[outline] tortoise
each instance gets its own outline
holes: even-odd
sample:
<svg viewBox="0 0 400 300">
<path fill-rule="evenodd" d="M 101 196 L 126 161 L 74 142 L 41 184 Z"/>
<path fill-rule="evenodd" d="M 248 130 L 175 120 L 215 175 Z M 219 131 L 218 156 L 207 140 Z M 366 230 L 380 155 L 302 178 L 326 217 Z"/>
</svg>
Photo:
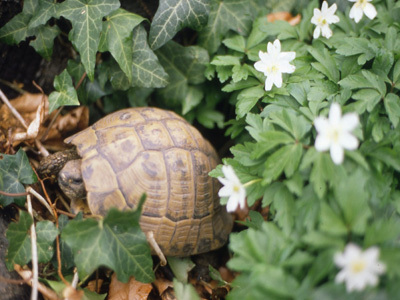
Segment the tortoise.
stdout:
<svg viewBox="0 0 400 300">
<path fill-rule="evenodd" d="M 65 143 L 75 145 L 74 149 L 63 158 L 72 157 L 59 172 L 58 177 L 59 186 L 72 201 L 86 196 L 87 203 L 91 212 L 97 215 L 105 215 L 110 207 L 116 207 L 121 210 L 134 209 L 143 193 L 147 195 L 140 220 L 141 229 L 145 232 L 153 231 L 156 242 L 166 256 L 188 256 L 214 250 L 224 245 L 233 226 L 232 218 L 220 204 L 218 196 L 219 182 L 207 174 L 220 162 L 215 150 L 196 128 L 174 112 L 152 107 L 138 107 L 125 109 L 109 114 L 91 126 L 66 139 Z M 53 161 L 61 156 L 56 152 L 52 157 L 42 161 L 38 169 L 42 175 L 49 166 L 59 166 Z"/>
</svg>

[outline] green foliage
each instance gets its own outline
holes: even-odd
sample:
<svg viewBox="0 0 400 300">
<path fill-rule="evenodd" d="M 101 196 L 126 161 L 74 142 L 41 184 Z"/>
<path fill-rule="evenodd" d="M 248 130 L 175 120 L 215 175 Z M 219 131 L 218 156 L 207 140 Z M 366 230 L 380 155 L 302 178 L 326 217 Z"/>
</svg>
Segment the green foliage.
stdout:
<svg viewBox="0 0 400 300">
<path fill-rule="evenodd" d="M 0 190 L 11 194 L 24 193 L 25 189 L 24 184 L 32 184 L 36 182 L 37 178 L 30 165 L 28 159 L 25 152 L 21 149 L 14 155 L 0 154 Z M 21 206 L 23 206 L 25 202 L 25 197 L 19 197 L 5 196 L 0 194 L 0 205 L 6 206 L 12 203 L 15 203 Z"/>
<path fill-rule="evenodd" d="M 130 106 L 153 104 L 173 109 L 209 128 L 226 125 L 226 135 L 234 141 L 228 157 L 223 158 L 223 162 L 232 166 L 241 182 L 245 185 L 249 208 L 256 203 L 269 208 L 268 223 L 258 213 L 250 211 L 250 220 L 240 222 L 249 228 L 230 236 L 229 247 L 232 254 L 227 266 L 238 274 L 226 299 L 394 299 L 398 294 L 400 251 L 400 198 L 398 174 L 400 170 L 400 4 L 391 0 L 373 1 L 379 14 L 373 21 L 364 16 L 358 25 L 348 17 L 351 3 L 338 2 L 340 22 L 332 25 L 333 37 L 313 39 L 314 25 L 310 22 L 314 9 L 320 6 L 318 1 L 261 1 L 253 0 L 199 1 L 162 0 L 151 22 L 131 12 L 120 9 L 118 1 L 93 1 L 93 6 L 88 7 L 88 1 L 69 0 L 59 3 L 47 0 L 25 1 L 23 11 L 0 29 L 0 40 L 15 45 L 29 36 L 36 36 L 30 43 L 44 57 L 50 58 L 53 38 L 59 33 L 57 22 L 62 16 L 70 22 L 69 38 L 79 54 L 54 81 L 56 91 L 50 95 L 51 110 L 63 105 L 82 103 L 90 104 L 102 97 L 106 111 Z M 74 259 L 81 276 L 86 277 L 100 266 L 106 266 L 116 271 L 120 279 L 126 281 L 131 274 L 141 281 L 152 281 L 150 254 L 138 226 L 139 212 L 111 212 L 102 221 L 60 219 L 62 257 L 67 261 Z M 332 258 L 351 241 L 364 249 L 374 246 L 380 248 L 380 258 L 387 267 L 377 286 L 361 292 L 348 293 L 343 284 L 335 284 L 335 277 L 339 271 Z M 359 142 L 357 150 L 345 150 L 343 163 L 335 165 L 328 150 L 320 153 L 315 146 L 317 133 L 314 122 L 318 116 L 328 117 L 331 103 L 339 103 L 343 114 L 356 113 L 361 124 L 352 132 Z M 254 63 L 259 60 L 259 51 L 267 52 L 267 43 L 279 39 L 283 51 L 296 51 L 296 58 L 291 62 L 296 68 L 292 74 L 283 74 L 282 87 L 265 91 L 265 75 L 255 70 Z M 10 227 L 15 239 L 10 238 L 10 262 L 27 263 L 30 259 L 27 231 L 32 223 L 30 217 L 21 213 L 20 222 Z M 0 187 L 10 192 L 23 192 L 22 184 L 31 184 L 35 180 L 28 167 L 21 171 L 4 156 L 0 163 Z M 301 14 L 301 22 L 293 26 L 285 21 L 267 22 L 266 13 L 288 10 Z M 190 286 L 174 280 L 177 299 L 193 298 L 197 296 Z M 209 174 L 215 177 L 223 176 L 220 165 Z M 86 72 L 88 76 L 75 93 L 74 87 Z M 191 27 L 193 39 L 189 39 L 181 29 Z M 5 205 L 16 201 L 8 197 L 0 196 Z M 177 271 L 182 282 L 188 265 L 184 264 L 184 271 Z M 212 276 L 223 284 L 216 271 L 211 269 Z M 145 22 L 149 22 L 150 30 L 146 32 Z M 73 264 L 65 264 L 63 268 L 70 269 Z M 45 223 L 41 229 L 51 231 Z M 42 251 L 49 241 L 43 241 Z M 43 260 L 49 259 L 43 250 Z M 220 201 L 226 205 L 227 197 Z M 77 34 L 86 28 L 84 35 Z M 96 61 L 96 54 L 103 58 Z"/>
<path fill-rule="evenodd" d="M 13 270 L 14 264 L 25 265 L 31 261 L 31 249 L 32 245 L 30 236 L 28 233 L 33 222 L 32 217 L 27 213 L 21 210 L 20 215 L 19 222 L 10 224 L 7 233 L 7 238 L 10 244 L 7 255 L 7 266 L 9 270 Z M 36 224 L 37 246 L 38 262 L 45 263 L 51 260 L 54 253 L 54 240 L 58 234 L 58 230 L 51 221 L 41 221 Z"/>
<path fill-rule="evenodd" d="M 130 276 L 135 276 L 136 279 L 143 282 L 151 282 L 155 279 L 152 269 L 152 260 L 150 254 L 150 250 L 146 238 L 139 225 L 139 220 L 141 213 L 141 209 L 145 198 L 143 197 L 136 211 L 121 212 L 115 209 L 110 210 L 104 219 L 98 221 L 91 219 L 71 221 L 66 225 L 61 234 L 61 237 L 72 250 L 75 262 L 78 267 L 80 278 L 85 278 L 100 266 L 105 266 L 115 271 L 119 280 L 123 282 L 127 282 Z"/>
</svg>

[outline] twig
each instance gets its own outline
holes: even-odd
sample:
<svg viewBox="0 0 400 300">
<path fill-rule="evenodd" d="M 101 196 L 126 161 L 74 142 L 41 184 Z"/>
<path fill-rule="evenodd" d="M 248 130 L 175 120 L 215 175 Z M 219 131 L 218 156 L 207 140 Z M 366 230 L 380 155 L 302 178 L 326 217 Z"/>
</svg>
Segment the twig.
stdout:
<svg viewBox="0 0 400 300">
<path fill-rule="evenodd" d="M 48 135 L 50 130 L 54 124 L 57 118 L 61 112 L 63 110 L 64 106 L 61 106 L 57 111 L 53 118 L 52 119 L 46 130 L 41 138 L 41 141 L 45 140 L 47 138 L 47 134 Z"/>
<path fill-rule="evenodd" d="M 49 152 L 47 150 L 43 145 L 38 139 L 35 139 L 35 143 L 40 152 L 40 154 L 44 157 L 45 157 L 49 156 Z"/>
<path fill-rule="evenodd" d="M 2 79 L 0 79 L 0 83 L 1 83 L 9 87 L 17 92 L 21 94 L 25 94 L 26 92 L 25 90 L 21 89 L 18 85 L 7 81 Z"/>
<path fill-rule="evenodd" d="M 42 295 L 51 300 L 61 300 L 63 299 L 59 298 L 55 292 L 39 282 L 38 285 L 38 291 L 40 291 Z M 31 285 L 32 272 L 29 270 L 24 270 L 18 265 L 14 265 L 14 268 L 17 273 L 24 279 L 25 283 L 26 283 L 31 286 L 32 284 Z"/>
<path fill-rule="evenodd" d="M 153 231 L 150 231 L 146 233 L 146 237 L 148 242 L 156 253 L 160 260 L 160 265 L 162 266 L 166 266 L 167 262 L 167 261 L 161 249 L 158 244 L 155 240 Z"/>
<path fill-rule="evenodd" d="M 26 191 L 29 193 L 30 193 L 36 197 L 47 209 L 54 217 L 55 215 L 53 209 L 51 207 L 43 197 L 32 188 L 31 187 L 27 187 Z"/>
<path fill-rule="evenodd" d="M 12 113 L 20 122 L 25 128 L 26 129 L 28 129 L 28 126 L 25 121 L 15 108 L 13 107 L 7 98 L 4 94 L 0 88 L 0 97 L 8 108 L 9 108 Z"/>
<path fill-rule="evenodd" d="M 14 197 L 18 197 L 27 196 L 28 194 L 27 192 L 19 193 L 10 193 L 3 191 L 0 190 L 0 195 Z"/>
<path fill-rule="evenodd" d="M 31 241 L 32 263 L 32 287 L 31 300 L 37 300 L 38 296 L 38 266 L 37 245 L 37 240 L 34 221 L 33 222 L 30 229 Z M 28 211 L 32 218 L 33 219 L 32 205 L 31 201 L 31 197 L 29 194 L 27 197 L 27 201 Z"/>
<path fill-rule="evenodd" d="M 72 218 L 76 217 L 76 215 L 72 213 L 67 212 L 60 209 L 56 209 L 59 214 L 62 214 Z"/>
<path fill-rule="evenodd" d="M 77 286 L 79 281 L 79 277 L 78 272 L 76 266 L 74 269 L 74 274 L 73 279 L 71 285 L 75 290 Z"/>
<path fill-rule="evenodd" d="M 11 284 L 19 285 L 27 283 L 25 281 L 25 280 L 12 279 L 4 277 L 0 275 L 0 282 L 5 282 Z"/>
</svg>

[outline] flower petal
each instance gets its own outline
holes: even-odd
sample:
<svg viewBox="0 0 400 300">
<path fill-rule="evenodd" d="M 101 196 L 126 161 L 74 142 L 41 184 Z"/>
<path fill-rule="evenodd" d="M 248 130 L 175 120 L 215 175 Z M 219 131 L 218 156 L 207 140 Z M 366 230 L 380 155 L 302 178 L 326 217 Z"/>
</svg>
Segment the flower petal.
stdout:
<svg viewBox="0 0 400 300">
<path fill-rule="evenodd" d="M 268 76 L 266 79 L 265 84 L 265 89 L 266 91 L 270 91 L 272 88 L 273 84 L 273 80 L 272 76 Z"/>
<path fill-rule="evenodd" d="M 232 195 L 228 200 L 226 207 L 226 208 L 228 212 L 232 212 L 236 211 L 237 208 L 239 203 L 238 204 L 238 200 L 237 196 Z"/>
<path fill-rule="evenodd" d="M 339 124 L 341 117 L 341 108 L 339 104 L 335 102 L 332 104 L 330 108 L 329 115 L 329 121 L 331 125 L 338 124 Z"/>
<path fill-rule="evenodd" d="M 330 154 L 333 162 L 337 165 L 343 163 L 344 157 L 344 151 L 341 145 L 337 144 L 331 144 L 330 149 Z"/>
<path fill-rule="evenodd" d="M 331 146 L 331 140 L 327 135 L 323 134 L 318 134 L 315 141 L 315 149 L 320 152 L 323 152 L 328 150 Z"/>
<path fill-rule="evenodd" d="M 375 8 L 372 4 L 368 3 L 365 6 L 364 11 L 363 11 L 366 16 L 370 19 L 371 19 L 371 20 L 375 18 L 377 14 L 377 12 Z"/>
<path fill-rule="evenodd" d="M 332 36 L 332 31 L 327 24 L 326 26 L 324 26 L 320 29 L 322 29 L 322 36 L 323 36 L 328 39 Z"/>
<path fill-rule="evenodd" d="M 321 31 L 321 30 L 320 26 L 317 26 L 314 31 L 313 34 L 313 38 L 315 39 L 319 38 Z"/>
<path fill-rule="evenodd" d="M 353 150 L 357 149 L 359 144 L 357 138 L 352 135 L 352 134 L 345 132 L 346 133 L 342 133 L 339 138 L 339 143 L 341 146 L 347 150 Z"/>
<path fill-rule="evenodd" d="M 314 121 L 314 125 L 317 131 L 317 132 L 322 133 L 326 132 L 328 130 L 330 126 L 328 120 L 324 117 L 316 117 Z"/>
<path fill-rule="evenodd" d="M 254 64 L 254 67 L 257 71 L 262 72 L 266 77 L 268 74 L 267 69 L 267 65 L 262 61 L 258 61 Z"/>
</svg>

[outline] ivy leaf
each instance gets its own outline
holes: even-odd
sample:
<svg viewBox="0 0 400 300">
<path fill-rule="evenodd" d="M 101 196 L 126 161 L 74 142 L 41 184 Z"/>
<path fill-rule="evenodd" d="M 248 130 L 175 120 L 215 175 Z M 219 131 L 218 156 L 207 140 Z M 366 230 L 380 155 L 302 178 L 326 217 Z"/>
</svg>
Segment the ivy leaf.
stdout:
<svg viewBox="0 0 400 300">
<path fill-rule="evenodd" d="M 97 268 L 101 266 L 105 266 L 110 268 L 116 272 L 118 280 L 123 282 L 127 282 L 130 276 L 135 276 L 136 279 L 142 282 L 150 282 L 154 280 L 154 275 L 152 271 L 152 260 L 146 238 L 139 225 L 139 220 L 141 213 L 142 206 L 144 202 L 143 196 L 136 211 L 126 211 L 122 212 L 115 209 L 111 209 L 103 220 L 88 219 L 81 221 L 71 221 L 67 224 L 62 232 L 61 237 L 68 245 L 72 250 L 74 254 L 74 260 L 79 271 L 80 278 L 85 278 L 89 275 Z"/>
<path fill-rule="evenodd" d="M 37 222 L 36 227 L 37 238 L 37 242 L 38 262 L 45 263 L 51 260 L 54 254 L 54 242 L 59 232 L 53 222 L 47 221 L 40 221 L 42 222 Z"/>
<path fill-rule="evenodd" d="M 160 62 L 168 74 L 169 76 L 169 82 L 168 86 L 158 91 L 162 97 L 168 101 L 175 101 L 181 104 L 186 101 L 185 100 L 188 90 L 190 84 L 199 84 L 205 81 L 204 73 L 206 65 L 209 61 L 208 53 L 203 48 L 196 46 L 184 47 L 174 42 L 171 41 L 156 51 L 156 53 L 160 60 Z"/>
<path fill-rule="evenodd" d="M 36 39 L 30 42 L 30 45 L 35 48 L 36 52 L 37 52 L 44 58 L 48 60 L 51 58 L 53 51 L 54 38 L 60 33 L 60 29 L 56 25 L 52 26 L 45 25 L 35 28 L 32 32 L 36 37 Z"/>
<path fill-rule="evenodd" d="M 17 44 L 23 40 L 28 36 L 28 26 L 31 16 L 23 13 L 19 13 L 21 14 L 16 15 L 13 19 L 0 28 L 0 41 L 10 45 Z"/>
<path fill-rule="evenodd" d="M 161 0 L 159 6 L 151 24 L 149 35 L 149 40 L 151 48 L 155 50 L 161 47 L 167 42 L 181 29 L 187 27 L 198 30 L 206 23 L 209 12 L 209 0 Z"/>
<path fill-rule="evenodd" d="M 58 6 L 58 15 L 62 16 L 71 21 L 72 25 L 72 28 L 69 34 L 69 38 L 79 51 L 81 58 L 83 64 L 90 80 L 94 80 L 95 56 L 98 49 L 100 34 L 102 26 L 102 18 L 120 7 L 119 0 L 66 0 Z"/>
<path fill-rule="evenodd" d="M 72 79 L 67 70 L 65 69 L 61 74 L 55 77 L 54 82 L 54 86 L 56 90 L 49 95 L 49 113 L 55 109 L 61 106 L 66 105 L 79 105 L 79 100 L 78 100 L 76 91 L 72 83 Z"/>
<path fill-rule="evenodd" d="M 32 184 L 36 182 L 37 178 L 30 165 L 27 157 L 25 152 L 20 148 L 16 154 L 12 155 L 0 154 L 0 190 L 10 193 L 21 193 L 25 192 L 24 184 Z M 15 203 L 20 206 L 23 206 L 25 202 L 25 197 L 12 197 L 0 195 L 0 203 L 2 206 L 6 206 L 12 203 Z"/>
<path fill-rule="evenodd" d="M 32 257 L 31 252 L 31 239 L 29 233 L 30 228 L 33 222 L 32 217 L 26 212 L 21 210 L 18 223 L 11 223 L 7 231 L 6 236 L 9 242 L 9 246 L 7 256 L 7 267 L 11 270 L 14 264 L 25 265 L 30 262 Z M 58 230 L 52 222 L 48 221 L 37 222 L 36 228 L 37 238 L 37 245 L 38 261 L 44 263 L 49 261 L 52 257 L 54 253 L 53 243 L 58 234 Z"/>
<path fill-rule="evenodd" d="M 99 51 L 106 52 L 104 51 L 109 51 L 117 62 L 128 78 L 130 84 L 132 80 L 132 51 L 133 53 L 131 34 L 132 34 L 132 30 L 144 20 L 141 16 L 131 13 L 123 9 L 118 9 L 109 15 L 103 23 L 103 27 L 99 45 Z"/>
<path fill-rule="evenodd" d="M 31 240 L 29 234 L 29 229 L 33 222 L 32 217 L 26 212 L 21 210 L 20 213 L 19 222 L 10 224 L 6 234 L 7 239 L 9 242 L 9 244 L 6 262 L 8 269 L 12 271 L 14 264 L 25 265 L 31 260 Z"/>
<path fill-rule="evenodd" d="M 45 24 L 51 17 L 56 17 L 57 15 L 57 5 L 55 1 L 53 0 L 39 0 L 39 6 L 29 23 L 29 28 L 34 28 L 41 25 Z"/>
<path fill-rule="evenodd" d="M 147 42 L 147 35 L 146 31 L 142 25 L 140 25 L 134 29 L 133 34 L 133 74 L 132 72 L 133 80 L 133 86 L 143 87 L 147 88 L 152 87 L 159 88 L 164 87 L 168 84 L 168 80 L 169 76 L 163 68 L 158 58 L 150 48 Z"/>
<path fill-rule="evenodd" d="M 248 1 L 244 0 L 232 0 L 220 1 L 212 0 L 210 8 L 210 12 L 207 26 L 200 32 L 199 39 L 199 45 L 200 45 L 207 49 L 210 54 L 215 52 L 221 44 L 222 38 L 230 29 L 242 35 L 246 35 L 250 32 L 252 18 Z"/>
</svg>

